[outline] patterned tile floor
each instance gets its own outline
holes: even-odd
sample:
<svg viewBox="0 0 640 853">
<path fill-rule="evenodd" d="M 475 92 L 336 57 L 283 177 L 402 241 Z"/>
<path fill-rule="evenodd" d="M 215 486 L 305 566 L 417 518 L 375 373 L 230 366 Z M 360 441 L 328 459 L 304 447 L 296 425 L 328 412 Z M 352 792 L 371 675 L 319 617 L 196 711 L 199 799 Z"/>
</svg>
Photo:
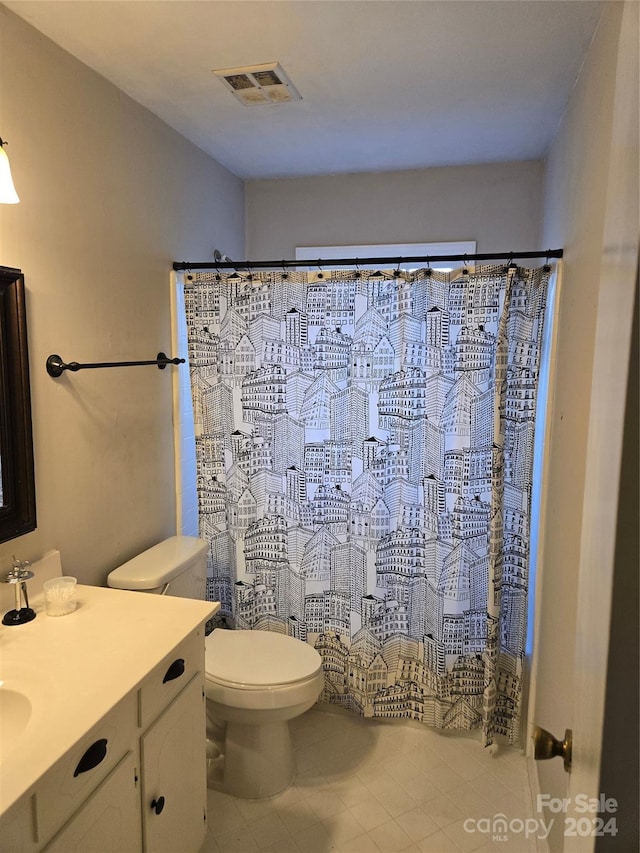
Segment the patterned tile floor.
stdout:
<svg viewBox="0 0 640 853">
<path fill-rule="evenodd" d="M 388 722 L 361 719 L 328 705 L 317 705 L 290 724 L 299 772 L 292 787 L 266 800 L 245 800 L 210 790 L 208 796 L 208 834 L 200 853 L 409 853 L 495 853 L 501 851 L 532 853 L 537 850 L 535 839 L 526 839 L 519 822 L 534 818 L 525 760 L 518 750 L 501 749 L 490 755 L 476 739 L 444 734 L 415 722 Z M 509 820 L 508 837 L 492 834 L 489 824 L 498 813 Z M 487 833 L 480 832 L 474 821 L 484 819 Z"/>
</svg>

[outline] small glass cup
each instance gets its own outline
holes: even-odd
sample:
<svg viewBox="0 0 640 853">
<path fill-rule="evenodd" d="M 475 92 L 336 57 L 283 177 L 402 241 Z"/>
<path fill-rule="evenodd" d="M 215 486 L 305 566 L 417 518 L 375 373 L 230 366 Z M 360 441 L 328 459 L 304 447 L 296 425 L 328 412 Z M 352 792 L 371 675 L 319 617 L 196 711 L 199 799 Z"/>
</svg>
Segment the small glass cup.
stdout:
<svg viewBox="0 0 640 853">
<path fill-rule="evenodd" d="M 76 590 L 77 578 L 69 576 L 56 577 L 44 582 L 43 587 L 45 599 L 45 608 L 47 616 L 64 616 L 74 611 L 76 607 Z"/>
</svg>

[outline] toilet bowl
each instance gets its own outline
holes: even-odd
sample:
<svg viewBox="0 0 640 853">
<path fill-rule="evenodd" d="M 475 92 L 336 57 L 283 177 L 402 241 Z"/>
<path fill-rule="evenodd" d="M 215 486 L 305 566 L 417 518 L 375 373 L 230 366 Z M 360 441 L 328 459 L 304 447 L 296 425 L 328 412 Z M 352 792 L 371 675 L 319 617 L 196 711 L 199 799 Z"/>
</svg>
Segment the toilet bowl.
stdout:
<svg viewBox="0 0 640 853">
<path fill-rule="evenodd" d="M 287 787 L 295 777 L 295 761 L 289 730 L 288 721 L 309 709 L 317 700 L 323 688 L 322 661 L 317 651 L 305 643 L 285 635 L 262 631 L 233 631 L 218 629 L 208 636 L 205 645 L 205 686 L 207 698 L 207 738 L 217 749 L 209 749 L 210 760 L 208 777 L 210 786 L 239 797 L 258 798 L 272 796 Z"/>
</svg>

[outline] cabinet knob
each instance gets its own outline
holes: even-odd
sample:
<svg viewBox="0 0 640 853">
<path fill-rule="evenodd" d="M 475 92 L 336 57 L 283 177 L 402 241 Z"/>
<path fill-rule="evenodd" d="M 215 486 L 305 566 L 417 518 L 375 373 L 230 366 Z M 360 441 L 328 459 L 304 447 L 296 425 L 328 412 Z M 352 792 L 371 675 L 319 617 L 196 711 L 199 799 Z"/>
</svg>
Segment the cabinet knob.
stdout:
<svg viewBox="0 0 640 853">
<path fill-rule="evenodd" d="M 163 679 L 163 684 L 179 677 L 185 672 L 185 660 L 181 658 L 177 658 L 168 668 Z"/>
<path fill-rule="evenodd" d="M 165 799 L 162 795 L 156 799 L 152 800 L 151 805 L 151 809 L 154 810 L 156 815 L 160 815 L 164 808 L 165 803 Z"/>
</svg>

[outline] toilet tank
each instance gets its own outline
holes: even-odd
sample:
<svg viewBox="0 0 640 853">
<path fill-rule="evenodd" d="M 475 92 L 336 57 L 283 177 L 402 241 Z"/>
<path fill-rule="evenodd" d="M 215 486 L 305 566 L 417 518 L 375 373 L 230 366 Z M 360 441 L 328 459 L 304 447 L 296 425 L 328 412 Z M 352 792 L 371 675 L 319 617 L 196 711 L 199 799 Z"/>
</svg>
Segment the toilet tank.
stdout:
<svg viewBox="0 0 640 853">
<path fill-rule="evenodd" d="M 111 572 L 107 578 L 107 586 L 114 588 L 148 592 L 200 599 L 205 599 L 207 542 L 196 537 L 182 536 L 175 536 L 161 542 L 131 559 Z"/>
</svg>

